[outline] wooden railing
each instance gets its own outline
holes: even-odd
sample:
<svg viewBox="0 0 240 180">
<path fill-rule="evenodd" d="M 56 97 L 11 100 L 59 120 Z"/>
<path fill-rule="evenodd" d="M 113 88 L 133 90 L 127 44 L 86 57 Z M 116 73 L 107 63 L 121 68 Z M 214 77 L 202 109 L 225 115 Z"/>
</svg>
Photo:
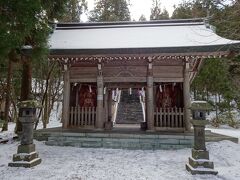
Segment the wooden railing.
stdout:
<svg viewBox="0 0 240 180">
<path fill-rule="evenodd" d="M 163 129 L 180 129 L 184 128 L 184 109 L 182 108 L 178 108 L 174 107 L 176 108 L 156 108 L 154 114 L 154 123 L 156 128 Z"/>
<path fill-rule="evenodd" d="M 82 107 L 76 106 L 78 107 L 70 107 L 69 125 L 69 127 L 87 127 L 85 128 L 90 127 L 88 128 L 94 127 L 96 120 L 96 107 Z"/>
</svg>

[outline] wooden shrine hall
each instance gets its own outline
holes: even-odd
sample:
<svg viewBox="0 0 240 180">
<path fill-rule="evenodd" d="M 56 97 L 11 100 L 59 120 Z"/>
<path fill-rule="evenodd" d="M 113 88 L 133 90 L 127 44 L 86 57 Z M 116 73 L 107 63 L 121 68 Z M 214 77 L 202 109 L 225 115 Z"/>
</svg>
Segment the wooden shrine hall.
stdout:
<svg viewBox="0 0 240 180">
<path fill-rule="evenodd" d="M 50 50 L 49 59 L 61 62 L 64 72 L 63 109 L 63 128 L 104 129 L 108 123 L 112 123 L 114 114 L 113 111 L 113 103 L 116 103 L 116 97 L 121 89 L 134 89 L 140 92 L 144 106 L 143 111 L 146 126 L 149 131 L 189 131 L 191 114 L 190 108 L 191 104 L 190 97 L 190 85 L 197 73 L 204 59 L 215 57 L 225 57 L 236 50 L 240 45 L 239 41 L 228 40 L 219 36 L 214 32 L 214 28 L 203 19 L 189 19 L 185 20 L 172 20 L 141 22 L 117 22 L 95 23 L 58 23 L 49 40 Z"/>
</svg>

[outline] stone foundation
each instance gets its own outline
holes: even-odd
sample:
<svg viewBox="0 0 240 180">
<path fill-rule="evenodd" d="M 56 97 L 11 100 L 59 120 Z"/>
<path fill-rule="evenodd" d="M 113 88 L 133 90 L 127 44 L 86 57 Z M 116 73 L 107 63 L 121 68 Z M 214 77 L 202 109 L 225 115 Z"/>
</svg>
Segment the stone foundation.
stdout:
<svg viewBox="0 0 240 180">
<path fill-rule="evenodd" d="M 217 175 L 218 173 L 218 172 L 214 170 L 214 164 L 213 162 L 209 160 L 209 152 L 206 150 L 200 150 L 192 149 L 192 157 L 189 158 L 189 163 L 186 164 L 186 168 L 190 173 L 194 175 L 197 174 L 210 174 Z"/>
<path fill-rule="evenodd" d="M 14 154 L 13 157 L 13 162 L 9 163 L 8 165 L 12 167 L 22 167 L 29 168 L 37 165 L 41 163 L 41 159 L 38 157 L 38 153 L 35 150 L 35 144 L 31 144 L 29 145 L 19 145 L 18 147 L 17 154 Z"/>
</svg>

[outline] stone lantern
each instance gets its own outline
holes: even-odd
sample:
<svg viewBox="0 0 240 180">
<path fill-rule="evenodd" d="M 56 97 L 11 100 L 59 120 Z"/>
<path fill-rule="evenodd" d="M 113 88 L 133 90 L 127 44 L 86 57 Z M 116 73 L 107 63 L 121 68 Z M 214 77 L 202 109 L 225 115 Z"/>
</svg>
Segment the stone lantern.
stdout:
<svg viewBox="0 0 240 180">
<path fill-rule="evenodd" d="M 189 158 L 189 162 L 190 163 L 186 164 L 186 169 L 192 174 L 211 174 L 216 175 L 218 172 L 214 170 L 214 166 L 213 162 L 209 160 L 209 153 L 206 148 L 205 141 L 205 125 L 209 123 L 206 119 L 206 113 L 207 111 L 212 109 L 211 105 L 205 101 L 193 101 L 191 106 L 192 112 L 192 116 L 193 118 L 191 122 L 193 124 L 194 130 L 194 146 L 192 150 L 192 157 Z"/>
<path fill-rule="evenodd" d="M 12 162 L 7 165 L 14 167 L 25 167 L 27 168 L 32 167 L 41 163 L 41 159 L 38 157 L 38 153 L 35 150 L 35 144 L 33 144 L 33 126 L 37 119 L 36 114 L 36 110 L 38 106 L 37 102 L 32 100 L 28 100 L 30 101 L 22 101 L 20 105 L 19 112 L 19 120 L 22 124 L 22 133 L 20 139 L 20 144 L 18 147 L 17 154 L 13 154 L 13 162 Z"/>
</svg>

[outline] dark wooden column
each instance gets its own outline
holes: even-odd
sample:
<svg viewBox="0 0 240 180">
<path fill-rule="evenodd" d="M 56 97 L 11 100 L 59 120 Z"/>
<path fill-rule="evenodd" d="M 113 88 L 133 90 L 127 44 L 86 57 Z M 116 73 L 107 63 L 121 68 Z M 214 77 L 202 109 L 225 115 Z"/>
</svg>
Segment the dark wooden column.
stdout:
<svg viewBox="0 0 240 180">
<path fill-rule="evenodd" d="M 107 122 L 108 120 L 108 112 L 109 114 L 108 109 L 108 98 L 109 100 L 108 88 L 107 90 L 105 86 L 104 93 L 104 122 Z"/>
<path fill-rule="evenodd" d="M 191 113 L 190 108 L 191 104 L 190 99 L 190 80 L 189 67 L 189 63 L 187 58 L 186 60 L 184 70 L 184 77 L 183 88 L 184 104 L 184 110 L 185 120 L 184 118 L 185 122 L 185 129 L 186 131 L 190 131 L 191 130 L 190 119 Z"/>
<path fill-rule="evenodd" d="M 112 121 L 112 90 L 110 89 L 107 91 L 108 95 L 108 121 Z"/>
<path fill-rule="evenodd" d="M 69 68 L 68 70 L 67 65 L 64 65 L 64 79 L 63 96 L 63 103 L 62 118 L 63 128 L 67 128 L 68 127 L 69 117 L 69 110 L 70 102 L 69 104 L 70 96 L 70 81 Z"/>
<path fill-rule="evenodd" d="M 102 68 L 101 63 L 98 64 L 98 68 L 97 85 L 97 109 L 96 128 L 99 129 L 103 129 L 104 127 L 104 122 L 103 118 L 104 116 L 103 112 L 104 114 L 103 101 L 103 83 Z"/>
<path fill-rule="evenodd" d="M 149 59 L 148 67 L 147 84 L 147 99 L 146 97 L 147 103 L 146 101 L 147 105 L 147 113 L 146 117 L 147 123 L 147 129 L 150 130 L 154 130 L 154 109 L 153 86 L 153 76 L 152 61 L 153 60 Z"/>
</svg>

